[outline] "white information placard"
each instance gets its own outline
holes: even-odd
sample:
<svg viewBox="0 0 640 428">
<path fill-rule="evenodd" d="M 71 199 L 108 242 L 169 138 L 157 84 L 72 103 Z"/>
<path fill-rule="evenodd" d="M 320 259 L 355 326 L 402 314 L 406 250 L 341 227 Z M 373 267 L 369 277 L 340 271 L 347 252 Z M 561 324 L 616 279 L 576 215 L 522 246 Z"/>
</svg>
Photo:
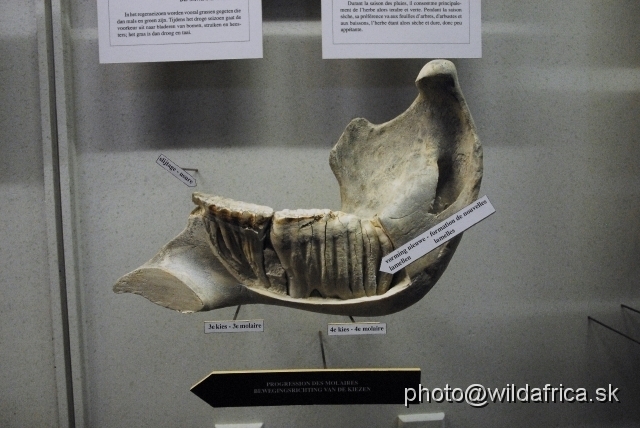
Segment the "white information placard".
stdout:
<svg viewBox="0 0 640 428">
<path fill-rule="evenodd" d="M 420 235 L 392 252 L 384 256 L 381 263 L 380 270 L 389 273 L 394 273 L 414 262 L 424 255 L 452 239 L 489 216 L 496 212 L 486 195 L 477 200 Z"/>
<path fill-rule="evenodd" d="M 408 0 L 322 0 L 322 23 L 323 59 L 338 58 L 481 58 L 481 0 L 412 1 Z"/>
<path fill-rule="evenodd" d="M 385 335 L 387 331 L 386 323 L 372 322 L 366 322 L 364 323 L 329 323 L 327 329 L 327 334 L 330 336 L 339 336 L 362 335 Z"/>
<path fill-rule="evenodd" d="M 98 0 L 99 55 L 100 63 L 148 62 L 256 58 L 262 58 L 263 53 L 262 34 L 262 9 L 261 0 Z"/>
<path fill-rule="evenodd" d="M 264 320 L 246 320 L 212 321 L 204 322 L 204 334 L 215 333 L 231 333 L 254 332 L 264 332 Z"/>
<path fill-rule="evenodd" d="M 172 174 L 175 177 L 189 187 L 196 187 L 197 184 L 195 178 L 178 166 L 164 155 L 160 154 L 156 161 L 156 163 Z"/>
</svg>

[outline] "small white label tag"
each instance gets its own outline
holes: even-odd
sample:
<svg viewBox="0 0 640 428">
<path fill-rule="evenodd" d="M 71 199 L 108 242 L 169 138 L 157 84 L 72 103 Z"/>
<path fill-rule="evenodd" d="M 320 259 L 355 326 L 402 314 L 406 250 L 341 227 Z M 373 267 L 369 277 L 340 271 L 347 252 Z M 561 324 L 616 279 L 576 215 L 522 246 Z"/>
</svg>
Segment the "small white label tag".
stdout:
<svg viewBox="0 0 640 428">
<path fill-rule="evenodd" d="M 162 154 L 157 158 L 156 163 L 172 174 L 175 177 L 181 181 L 189 187 L 196 187 L 197 184 L 195 178 L 186 172 L 165 156 Z"/>
<path fill-rule="evenodd" d="M 385 335 L 387 330 L 386 323 L 369 322 L 367 323 L 332 323 L 328 324 L 327 333 L 330 336 L 357 335 Z"/>
<path fill-rule="evenodd" d="M 494 208 L 489 201 L 486 195 L 454 214 L 411 241 L 387 255 L 383 257 L 380 270 L 389 273 L 394 273 L 407 266 L 426 254 L 460 234 L 495 212 Z"/>
<path fill-rule="evenodd" d="M 212 321 L 204 323 L 204 333 L 229 333 L 252 332 L 264 332 L 264 320 L 233 320 L 231 321 Z"/>
</svg>

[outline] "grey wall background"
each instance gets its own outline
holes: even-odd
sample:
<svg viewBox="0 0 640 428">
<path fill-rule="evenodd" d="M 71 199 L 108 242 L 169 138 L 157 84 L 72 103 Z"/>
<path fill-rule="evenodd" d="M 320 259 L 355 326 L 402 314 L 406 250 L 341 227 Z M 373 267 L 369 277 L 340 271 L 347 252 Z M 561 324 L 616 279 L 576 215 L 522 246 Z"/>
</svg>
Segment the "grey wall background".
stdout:
<svg viewBox="0 0 640 428">
<path fill-rule="evenodd" d="M 212 426 L 216 423 L 264 422 L 266 427 L 393 427 L 398 414 L 445 411 L 448 427 L 557 426 L 619 427 L 640 425 L 640 347 L 586 320 L 588 314 L 640 338 L 640 316 L 620 308 L 621 302 L 640 309 L 640 197 L 640 3 L 631 1 L 483 1 L 483 59 L 454 60 L 485 149 L 485 176 L 481 193 L 489 196 L 498 213 L 467 232 L 449 267 L 434 289 L 420 302 L 399 314 L 371 319 L 388 323 L 388 336 L 325 339 L 329 367 L 421 367 L 423 384 L 431 388 L 481 383 L 489 387 L 562 385 L 575 388 L 618 387 L 621 404 L 491 404 L 482 409 L 451 403 L 398 406 L 323 406 L 213 410 L 189 392 L 189 387 L 213 370 L 321 368 L 317 331 L 343 318 L 259 305 L 242 307 L 241 319 L 265 318 L 264 334 L 203 335 L 203 321 L 233 318 L 234 308 L 186 316 L 156 306 L 137 296 L 112 294 L 111 286 L 119 277 L 151 258 L 162 245 L 180 232 L 191 209 L 190 190 L 154 164 L 161 152 L 182 166 L 199 167 L 198 190 L 277 208 L 339 208 L 339 191 L 328 165 L 328 152 L 352 117 L 362 116 L 379 123 L 401 114 L 417 94 L 412 82 L 426 60 L 321 60 L 320 2 L 264 0 L 264 60 L 112 65 L 98 65 L 96 1 L 42 2 L 8 2 L 0 18 L 0 145 L 1 149 L 0 310 L 0 426 L 36 426 L 145 427 Z M 59 148 L 59 173 L 49 160 Z"/>
<path fill-rule="evenodd" d="M 40 109 L 48 103 L 46 88 L 41 88 L 40 81 L 43 74 L 46 82 L 48 71 L 40 72 L 38 25 L 43 24 L 44 16 L 42 5 L 32 1 L 20 2 L 3 2 L 0 17 L 0 244 L 0 380 L 0 426 L 57 427 L 61 416 L 58 407 L 65 401 L 57 399 L 59 393 L 66 394 L 63 352 L 56 356 L 56 351 L 60 349 L 62 324 L 58 275 L 58 258 L 55 231 L 55 214 L 49 218 L 52 181 L 46 182 L 45 177 L 51 177 L 51 157 L 45 160 L 45 152 L 50 154 L 51 128 L 47 129 L 49 117 Z"/>
</svg>

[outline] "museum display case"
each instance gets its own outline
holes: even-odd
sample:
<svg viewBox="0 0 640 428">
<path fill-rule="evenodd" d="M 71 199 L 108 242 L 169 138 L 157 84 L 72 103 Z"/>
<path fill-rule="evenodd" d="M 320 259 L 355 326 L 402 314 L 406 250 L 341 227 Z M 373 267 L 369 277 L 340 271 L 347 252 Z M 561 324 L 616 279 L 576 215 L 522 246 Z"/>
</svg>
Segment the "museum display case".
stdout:
<svg viewBox="0 0 640 428">
<path fill-rule="evenodd" d="M 340 187 L 330 167 L 329 154 L 351 120 L 361 117 L 379 125 L 400 116 L 417 97 L 416 76 L 432 58 L 394 59 L 322 59 L 320 1 L 263 0 L 264 59 L 114 64 L 99 64 L 96 1 L 10 1 L 2 15 L 0 149 L 4 159 L 0 180 L 2 229 L 0 251 L 1 320 L 0 372 L 6 380 L 0 402 L 0 426 L 102 427 L 133 426 L 163 427 L 261 423 L 266 427 L 381 427 L 412 426 L 398 415 L 444 413 L 444 426 L 634 426 L 640 422 L 640 344 L 599 325 L 598 321 L 640 341 L 640 272 L 637 261 L 640 256 L 640 49 L 640 6 L 632 2 L 546 2 L 486 1 L 482 3 L 482 58 L 452 60 L 483 151 L 482 187 L 478 196 L 487 195 L 497 212 L 467 231 L 444 272 L 426 295 L 399 311 L 376 314 L 330 314 L 259 303 L 186 314 L 164 308 L 138 296 L 112 292 L 119 278 L 141 266 L 185 228 L 194 191 L 282 210 L 289 208 L 341 209 Z M 212 371 L 320 370 L 327 369 L 419 368 L 422 386 L 432 389 L 481 385 L 488 388 L 584 388 L 594 402 L 496 400 L 481 407 L 445 400 L 411 404 L 308 405 L 212 408 L 189 390 Z M 263 331 L 232 334 L 205 334 L 203 323 L 233 320 L 263 320 Z M 386 334 L 347 336 L 325 335 L 329 323 L 384 322 Z M 192 173 L 198 186 L 187 187 L 155 162 L 161 154 Z M 606 402 L 598 402 L 597 388 L 606 388 Z"/>
</svg>

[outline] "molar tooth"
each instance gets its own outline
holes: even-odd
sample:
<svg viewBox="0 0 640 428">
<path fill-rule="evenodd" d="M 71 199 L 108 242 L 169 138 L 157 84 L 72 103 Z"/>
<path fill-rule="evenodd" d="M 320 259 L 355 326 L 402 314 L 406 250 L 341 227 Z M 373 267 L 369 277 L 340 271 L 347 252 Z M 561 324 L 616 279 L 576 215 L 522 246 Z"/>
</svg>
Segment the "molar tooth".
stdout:
<svg viewBox="0 0 640 428">
<path fill-rule="evenodd" d="M 266 288 L 271 287 L 271 282 L 265 271 L 264 250 L 264 240 L 273 216 L 273 210 L 268 207 L 195 192 L 192 201 L 204 209 L 204 224 L 209 233 L 211 247 L 214 254 L 236 279 L 251 286 Z M 271 274 L 276 268 L 275 263 L 270 259 Z M 277 289 L 283 288 L 279 284 Z"/>
<path fill-rule="evenodd" d="M 382 256 L 392 251 L 393 247 L 377 220 L 361 219 L 352 214 L 322 209 L 285 210 L 274 213 L 271 208 L 194 192 L 193 199 L 202 209 L 203 222 L 208 232 L 213 253 L 237 280 L 252 287 L 262 288 L 280 294 L 288 294 L 294 298 L 327 297 L 350 299 L 382 294 L 388 290 L 393 276 L 378 270 Z"/>
<path fill-rule="evenodd" d="M 385 273 L 377 275 L 382 255 L 394 250 L 377 220 L 361 219 L 354 215 L 326 210 L 283 210 L 274 214 L 270 239 L 289 280 L 289 293 L 291 297 L 304 298 L 318 295 L 343 299 L 350 299 L 375 295 L 382 291 L 388 290 L 392 276 Z"/>
<path fill-rule="evenodd" d="M 320 284 L 315 284 L 310 279 L 314 277 L 320 278 L 321 265 L 312 262 L 314 251 L 321 248 L 324 236 L 319 233 L 320 228 L 330 214 L 330 210 L 304 210 L 287 210 L 279 211 L 274 214 L 270 237 L 274 249 L 283 267 L 287 274 L 289 295 L 298 298 L 307 298 L 315 288 L 326 298 L 326 294 L 322 292 Z M 318 222 L 315 237 L 313 224 Z M 320 254 L 320 250 L 315 254 Z"/>
</svg>

